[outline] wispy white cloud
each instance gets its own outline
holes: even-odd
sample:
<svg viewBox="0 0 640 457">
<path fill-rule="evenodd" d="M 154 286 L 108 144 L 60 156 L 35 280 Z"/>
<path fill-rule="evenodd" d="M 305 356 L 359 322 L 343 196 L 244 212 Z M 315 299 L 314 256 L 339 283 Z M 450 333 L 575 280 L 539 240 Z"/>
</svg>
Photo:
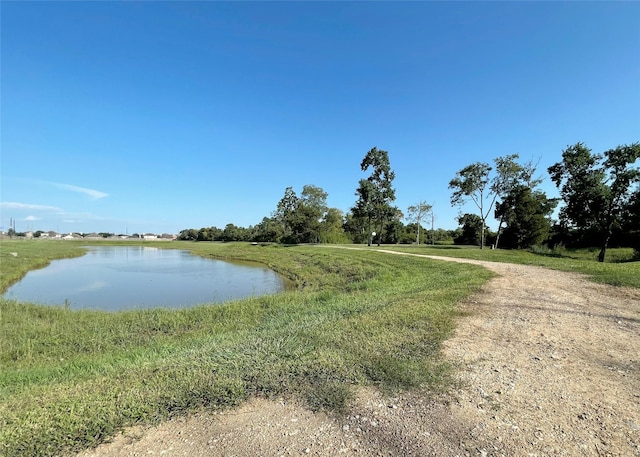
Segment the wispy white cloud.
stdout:
<svg viewBox="0 0 640 457">
<path fill-rule="evenodd" d="M 82 193 L 86 195 L 95 200 L 107 197 L 110 194 L 96 190 L 77 186 L 69 184 L 51 182 L 49 183 L 61 189 L 69 190 L 75 192 Z"/>
<path fill-rule="evenodd" d="M 35 221 L 42 220 L 42 218 L 31 215 L 29 215 L 23 220 L 28 221 Z"/>
<path fill-rule="evenodd" d="M 56 188 L 84 194 L 85 195 L 94 200 L 100 199 L 109 196 L 107 193 L 97 190 L 74 185 L 70 184 L 51 181 L 37 179 L 25 178 L 13 178 L 22 182 L 56 187 Z"/>
<path fill-rule="evenodd" d="M 0 208 L 6 209 L 25 210 L 48 211 L 62 213 L 63 211 L 62 209 L 54 206 L 41 205 L 24 203 L 14 202 L 0 202 Z"/>
</svg>

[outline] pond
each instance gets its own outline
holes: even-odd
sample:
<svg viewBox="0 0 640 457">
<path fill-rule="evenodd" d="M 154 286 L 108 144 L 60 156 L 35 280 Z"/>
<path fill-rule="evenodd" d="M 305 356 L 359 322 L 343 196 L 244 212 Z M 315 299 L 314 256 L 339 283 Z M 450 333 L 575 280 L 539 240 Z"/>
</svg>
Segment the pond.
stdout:
<svg viewBox="0 0 640 457">
<path fill-rule="evenodd" d="M 68 305 L 73 309 L 98 309 L 110 311 L 158 307 L 183 308 L 205 303 L 220 303 L 231 300 L 280 292 L 287 288 L 287 281 L 275 272 L 257 264 L 230 262 L 208 259 L 191 254 L 187 251 L 139 246 L 91 246 L 85 255 L 77 258 L 56 260 L 43 269 L 30 271 L 22 280 L 9 288 L 4 295 L 5 298 L 48 305 Z"/>
</svg>

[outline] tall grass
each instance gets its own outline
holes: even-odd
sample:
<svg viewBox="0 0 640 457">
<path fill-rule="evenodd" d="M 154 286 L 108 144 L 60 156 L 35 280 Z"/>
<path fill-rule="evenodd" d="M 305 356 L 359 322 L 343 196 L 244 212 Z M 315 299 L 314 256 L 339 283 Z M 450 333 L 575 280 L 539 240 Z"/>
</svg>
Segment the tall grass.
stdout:
<svg viewBox="0 0 640 457">
<path fill-rule="evenodd" d="M 350 402 L 354 385 L 368 385 L 391 391 L 408 388 L 437 389 L 447 385 L 449 368 L 439 354 L 440 344 L 452 331 L 457 302 L 475 290 L 492 275 L 482 268 L 367 251 L 353 251 L 307 247 L 253 246 L 246 244 L 192 243 L 158 243 L 160 247 L 189 248 L 197 255 L 261 262 L 293 280 L 297 290 L 218 305 L 208 305 L 178 310 L 155 309 L 119 312 L 79 311 L 0 299 L 0 455 L 55 455 L 74 452 L 100 443 L 127 425 L 153 422 L 197 408 L 226 408 L 252 395 L 294 396 L 313 408 L 341 412 Z M 80 253 L 79 245 L 39 241 L 1 244 L 3 288 L 7 277 L 17 278 L 28 264 L 39 267 L 46 259 Z M 32 259 L 4 264 L 5 254 L 15 259 Z"/>
</svg>

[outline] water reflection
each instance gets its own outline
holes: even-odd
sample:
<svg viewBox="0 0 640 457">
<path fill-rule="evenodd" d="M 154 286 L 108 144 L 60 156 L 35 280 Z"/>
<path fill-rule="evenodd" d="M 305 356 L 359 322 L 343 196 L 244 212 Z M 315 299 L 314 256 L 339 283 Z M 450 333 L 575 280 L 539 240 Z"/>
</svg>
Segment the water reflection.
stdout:
<svg viewBox="0 0 640 457">
<path fill-rule="evenodd" d="M 69 304 L 73 309 L 92 308 L 112 311 L 126 309 L 162 307 L 181 308 L 203 303 L 216 303 L 253 296 L 275 293 L 284 290 L 286 284 L 283 278 L 271 270 L 260 266 L 219 261 L 192 255 L 187 251 L 139 246 L 102 246 L 90 247 L 86 255 L 78 258 L 56 260 L 44 269 L 29 272 L 21 281 L 8 289 L 4 296 L 24 302 L 33 302 L 51 305 Z"/>
</svg>

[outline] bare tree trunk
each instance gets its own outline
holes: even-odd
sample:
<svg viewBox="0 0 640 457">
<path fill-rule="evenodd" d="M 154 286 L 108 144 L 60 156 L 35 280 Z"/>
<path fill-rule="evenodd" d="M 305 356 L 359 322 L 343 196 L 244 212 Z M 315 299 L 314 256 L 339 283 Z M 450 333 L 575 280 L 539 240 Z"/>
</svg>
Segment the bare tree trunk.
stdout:
<svg viewBox="0 0 640 457">
<path fill-rule="evenodd" d="M 435 236 L 434 221 L 434 217 L 433 210 L 431 214 L 432 218 L 432 238 L 432 246 L 436 245 L 435 244 Z"/>
<path fill-rule="evenodd" d="M 603 241 L 603 243 L 600 251 L 598 257 L 598 261 L 602 263 L 605 259 L 606 252 L 611 235 L 611 230 L 608 230 Z"/>
<path fill-rule="evenodd" d="M 500 218 L 502 219 L 500 219 L 497 231 L 495 245 L 495 249 L 498 249 L 499 242 L 502 224 L 503 224 L 503 217 Z"/>
<path fill-rule="evenodd" d="M 600 252 L 598 256 L 598 261 L 602 263 L 604 261 L 609 241 L 612 234 L 613 220 L 612 216 L 607 218 L 606 229 L 604 235 L 603 243 Z M 611 206 L 609 209 L 609 214 L 611 214 Z"/>
</svg>

